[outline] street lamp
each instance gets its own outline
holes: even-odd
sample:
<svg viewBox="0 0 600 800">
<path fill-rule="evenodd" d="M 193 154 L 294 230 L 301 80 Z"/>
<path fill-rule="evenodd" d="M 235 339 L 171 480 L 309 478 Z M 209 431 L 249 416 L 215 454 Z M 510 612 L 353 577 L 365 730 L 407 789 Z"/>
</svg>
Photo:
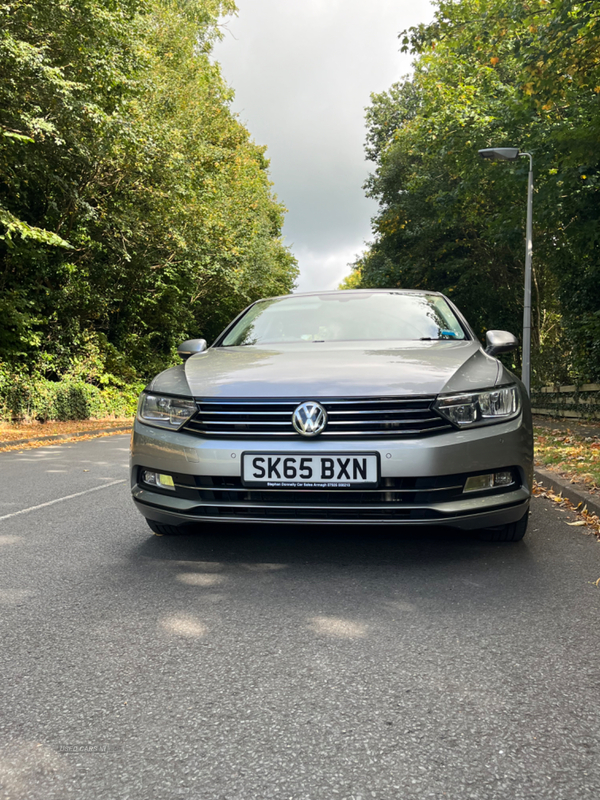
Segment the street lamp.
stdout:
<svg viewBox="0 0 600 800">
<path fill-rule="evenodd" d="M 529 170 L 527 204 L 526 241 L 525 277 L 524 299 L 523 334 L 522 380 L 529 395 L 530 393 L 531 334 L 531 292 L 532 270 L 532 212 L 533 190 L 533 165 L 531 153 L 523 153 L 517 148 L 488 148 L 478 150 L 479 154 L 483 159 L 515 161 L 520 156 L 528 157 L 530 166 Z"/>
</svg>

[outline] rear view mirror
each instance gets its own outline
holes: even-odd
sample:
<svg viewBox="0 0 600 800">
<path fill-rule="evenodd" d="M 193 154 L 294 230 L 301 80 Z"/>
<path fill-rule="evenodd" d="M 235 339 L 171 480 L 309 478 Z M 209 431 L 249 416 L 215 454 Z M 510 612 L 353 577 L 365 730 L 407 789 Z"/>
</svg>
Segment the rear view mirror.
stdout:
<svg viewBox="0 0 600 800">
<path fill-rule="evenodd" d="M 491 356 L 495 356 L 501 353 L 508 352 L 514 349 L 518 346 L 518 340 L 514 335 L 506 331 L 496 330 L 491 330 L 486 332 L 486 347 L 485 352 Z"/>
<path fill-rule="evenodd" d="M 208 346 L 206 340 L 202 339 L 190 339 L 192 340 L 187 340 L 178 346 L 177 351 L 179 356 L 185 361 L 191 356 L 206 351 Z"/>
</svg>

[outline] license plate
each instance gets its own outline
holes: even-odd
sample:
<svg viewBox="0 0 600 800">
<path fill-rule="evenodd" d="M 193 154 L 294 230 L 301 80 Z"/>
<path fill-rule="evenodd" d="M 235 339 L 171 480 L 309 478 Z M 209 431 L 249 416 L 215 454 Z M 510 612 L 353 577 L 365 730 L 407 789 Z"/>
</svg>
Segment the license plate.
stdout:
<svg viewBox="0 0 600 800">
<path fill-rule="evenodd" d="M 379 461 L 378 454 L 352 453 L 327 453 L 315 455 L 280 453 L 242 453 L 242 486 L 253 488 L 320 489 L 352 488 L 358 485 L 364 488 L 374 488 L 378 485 L 379 471 Z"/>
</svg>

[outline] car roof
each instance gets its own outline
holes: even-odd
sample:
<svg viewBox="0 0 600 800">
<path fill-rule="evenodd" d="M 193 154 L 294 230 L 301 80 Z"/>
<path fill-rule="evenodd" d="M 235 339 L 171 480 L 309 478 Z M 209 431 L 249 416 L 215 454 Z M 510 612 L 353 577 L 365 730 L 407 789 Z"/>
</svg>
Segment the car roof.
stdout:
<svg viewBox="0 0 600 800">
<path fill-rule="evenodd" d="M 436 295 L 443 296 L 441 292 L 429 290 L 423 290 L 396 288 L 375 288 L 371 289 L 358 289 L 328 290 L 308 292 L 301 292 L 267 298 L 262 299 L 278 299 L 304 297 L 341 294 L 362 294 L 383 293 L 404 294 L 427 295 Z"/>
</svg>

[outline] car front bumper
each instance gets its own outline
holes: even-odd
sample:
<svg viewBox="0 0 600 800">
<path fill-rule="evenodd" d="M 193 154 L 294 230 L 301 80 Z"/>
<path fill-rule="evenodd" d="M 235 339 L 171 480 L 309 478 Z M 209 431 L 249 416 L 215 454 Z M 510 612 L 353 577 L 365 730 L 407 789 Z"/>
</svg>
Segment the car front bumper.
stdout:
<svg viewBox="0 0 600 800">
<path fill-rule="evenodd" d="M 206 439 L 181 431 L 168 431 L 135 421 L 131 443 L 131 488 L 134 501 L 141 513 L 150 520 L 175 526 L 209 521 L 332 524 L 369 524 L 445 525 L 468 530 L 502 525 L 519 520 L 528 510 L 533 477 L 532 433 L 530 421 L 521 416 L 513 421 L 469 430 L 457 430 L 421 438 L 371 439 L 332 442 L 320 440 L 239 441 Z M 240 481 L 242 454 L 247 451 L 274 452 L 288 451 L 297 454 L 379 452 L 381 474 L 380 487 L 373 493 L 301 490 L 254 491 L 243 488 Z M 459 484 L 469 475 L 512 469 L 515 483 L 501 490 L 463 493 Z M 143 468 L 175 475 L 176 491 L 160 490 L 141 483 L 140 473 Z"/>
</svg>

